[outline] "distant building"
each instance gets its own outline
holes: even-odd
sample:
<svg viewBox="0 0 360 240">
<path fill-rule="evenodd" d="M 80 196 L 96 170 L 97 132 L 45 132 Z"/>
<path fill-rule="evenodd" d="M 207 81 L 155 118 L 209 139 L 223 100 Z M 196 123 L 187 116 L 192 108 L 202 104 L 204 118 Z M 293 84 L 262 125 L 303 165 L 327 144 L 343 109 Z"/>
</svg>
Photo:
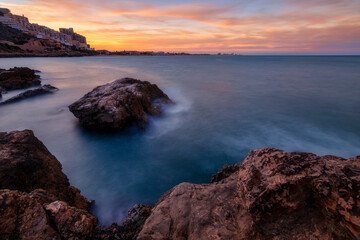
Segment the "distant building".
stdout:
<svg viewBox="0 0 360 240">
<path fill-rule="evenodd" d="M 30 23 L 28 19 L 24 16 L 14 15 L 11 13 L 9 9 L 4 8 L 0 8 L 0 23 L 27 33 L 31 34 L 36 37 L 40 39 L 49 39 L 54 40 L 58 42 L 67 46 L 74 46 L 77 48 L 82 49 L 95 50 L 89 46 L 87 43 L 86 37 L 81 35 L 74 32 L 73 28 L 65 29 L 67 28 L 59 28 L 60 31 L 56 31 L 45 26 L 42 26 L 35 23 Z"/>
<path fill-rule="evenodd" d="M 89 48 L 86 40 L 86 37 L 83 36 L 74 32 L 73 28 L 65 29 L 67 28 L 61 28 L 59 29 L 61 33 L 71 36 L 72 38 L 73 45 L 77 47 L 78 48 L 82 49 L 86 49 L 90 48 L 90 45 Z"/>
</svg>

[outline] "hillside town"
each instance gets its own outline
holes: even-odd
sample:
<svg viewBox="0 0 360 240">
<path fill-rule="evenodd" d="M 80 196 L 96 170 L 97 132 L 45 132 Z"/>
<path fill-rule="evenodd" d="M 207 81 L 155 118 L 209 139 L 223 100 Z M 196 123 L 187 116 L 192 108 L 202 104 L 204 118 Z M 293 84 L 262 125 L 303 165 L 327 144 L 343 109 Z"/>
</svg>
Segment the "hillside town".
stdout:
<svg viewBox="0 0 360 240">
<path fill-rule="evenodd" d="M 1 23 L 10 27 L 21 31 L 25 33 L 33 36 L 39 39 L 48 39 L 53 40 L 57 42 L 61 45 L 71 47 L 75 47 L 82 50 L 93 50 L 87 42 L 86 37 L 81 35 L 74 32 L 73 28 L 60 28 L 59 31 L 54 30 L 45 26 L 40 25 L 35 23 L 30 23 L 28 18 L 23 15 L 22 16 L 18 15 L 12 14 L 10 10 L 5 8 L 0 8 L 0 23 Z"/>
</svg>

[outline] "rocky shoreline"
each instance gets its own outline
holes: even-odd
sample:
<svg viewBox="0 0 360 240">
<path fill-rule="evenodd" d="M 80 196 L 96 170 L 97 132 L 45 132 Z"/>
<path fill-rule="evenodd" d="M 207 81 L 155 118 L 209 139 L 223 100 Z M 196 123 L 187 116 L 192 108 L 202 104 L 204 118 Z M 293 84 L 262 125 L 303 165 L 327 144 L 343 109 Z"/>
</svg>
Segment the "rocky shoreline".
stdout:
<svg viewBox="0 0 360 240">
<path fill-rule="evenodd" d="M 7 239 L 183 239 L 339 239 L 358 239 L 360 235 L 360 156 L 347 159 L 334 156 L 318 156 L 313 154 L 296 152 L 292 153 L 270 148 L 251 151 L 243 162 L 230 166 L 225 166 L 213 176 L 210 184 L 201 184 L 181 183 L 163 195 L 153 207 L 138 205 L 131 209 L 128 216 L 122 225 L 113 224 L 107 227 L 97 226 L 97 218 L 89 211 L 91 203 L 82 196 L 79 190 L 70 185 L 69 181 L 61 169 L 61 164 L 34 135 L 31 130 L 0 133 L 0 207 L 0 239 Z"/>
<path fill-rule="evenodd" d="M 15 96 L 8 99 L 0 102 L 0 106 L 20 101 L 24 99 L 35 97 L 41 95 L 54 93 L 60 89 L 48 84 L 41 86 L 40 76 L 36 74 L 41 71 L 31 69 L 26 67 L 16 67 L 8 69 L 0 69 L 0 100 L 2 97 L 3 93 L 7 93 L 9 91 L 23 89 L 25 91 L 20 93 Z M 38 86 L 38 87 L 33 89 L 27 90 L 26 89 L 31 87 L 35 87 Z"/>
<path fill-rule="evenodd" d="M 0 69 L 0 88 L 5 91 L 15 90 L 17 89 L 21 89 L 33 86 L 37 86 L 41 84 L 40 77 L 40 76 L 36 74 L 38 71 L 25 67 L 13 67 L 15 68 L 5 69 Z"/>
<path fill-rule="evenodd" d="M 1 53 L 0 51 L 0 58 L 9 58 L 28 57 L 80 57 L 93 56 L 97 56 L 100 55 L 93 52 L 82 52 L 76 51 L 70 52 L 72 51 L 67 52 L 63 52 L 59 51 L 60 52 L 42 53 Z"/>
</svg>

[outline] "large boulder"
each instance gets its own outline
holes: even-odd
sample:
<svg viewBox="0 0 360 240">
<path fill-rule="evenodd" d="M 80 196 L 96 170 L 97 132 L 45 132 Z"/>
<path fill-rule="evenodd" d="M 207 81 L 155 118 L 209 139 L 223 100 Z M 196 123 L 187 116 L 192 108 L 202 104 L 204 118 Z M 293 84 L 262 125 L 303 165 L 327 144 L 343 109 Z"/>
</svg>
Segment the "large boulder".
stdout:
<svg viewBox="0 0 360 240">
<path fill-rule="evenodd" d="M 80 195 L 80 191 L 74 187 L 70 186 L 68 178 L 62 171 L 62 165 L 48 150 L 41 141 L 36 138 L 31 130 L 26 130 L 22 131 L 15 131 L 8 133 L 0 131 L 0 189 L 7 189 L 23 191 L 28 193 L 36 189 L 43 189 L 55 196 L 59 200 L 67 201 L 70 205 L 83 209 L 88 209 L 88 202 L 84 197 Z"/>
<path fill-rule="evenodd" d="M 137 124 L 140 126 L 148 121 L 148 115 L 157 115 L 161 114 L 161 107 L 163 103 L 170 103 L 171 101 L 166 94 L 155 85 L 148 82 L 129 78 L 123 78 L 102 86 L 97 87 L 77 101 L 69 106 L 70 111 L 80 120 L 81 125 L 88 128 L 99 129 L 121 129 L 125 127 Z"/>
<path fill-rule="evenodd" d="M 5 90 L 12 90 L 26 88 L 32 86 L 40 85 L 42 83 L 41 82 L 38 75 L 36 75 L 36 71 L 26 67 L 23 67 L 19 68 L 15 67 L 7 70 L 3 69 L 0 69 L 0 87 L 1 87 Z"/>
<path fill-rule="evenodd" d="M 264 148 L 259 150 L 251 151 L 243 163 L 225 167 L 213 177 L 211 184 L 198 184 L 182 183 L 163 195 L 152 210 L 150 217 L 146 221 L 139 235 L 138 240 L 159 239 L 205 239 L 251 239 L 355 239 L 360 239 L 360 156 L 348 159 L 332 156 L 321 157 L 313 154 L 296 152 L 292 153 L 270 148 Z"/>
</svg>

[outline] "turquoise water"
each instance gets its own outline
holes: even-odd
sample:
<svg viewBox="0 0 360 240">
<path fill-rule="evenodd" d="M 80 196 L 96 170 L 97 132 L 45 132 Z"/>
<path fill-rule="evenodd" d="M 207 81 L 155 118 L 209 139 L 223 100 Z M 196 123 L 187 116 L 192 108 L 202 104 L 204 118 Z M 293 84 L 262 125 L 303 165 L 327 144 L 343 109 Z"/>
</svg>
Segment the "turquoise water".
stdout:
<svg viewBox="0 0 360 240">
<path fill-rule="evenodd" d="M 24 58 L 0 59 L 0 68 L 24 66 L 40 70 L 43 84 L 51 84 L 61 89 L 57 93 L 27 100 L 0 108 L 0 131 L 32 129 L 36 135 L 60 161 L 72 184 L 82 190 L 83 195 L 96 201 L 94 212 L 103 224 L 121 221 L 134 203 L 153 203 L 166 191 L 180 182 L 208 183 L 213 174 L 226 163 L 230 164 L 242 161 L 249 150 L 269 146 L 291 151 L 306 151 L 322 155 L 329 154 L 351 157 L 360 154 L 360 57 L 325 56 L 321 57 L 251 56 L 173 56 L 169 57 L 95 57 L 73 58 Z M 124 132 L 111 134 L 88 132 L 79 128 L 77 121 L 66 107 L 95 87 L 122 77 L 132 77 L 154 82 L 178 104 L 168 108 L 162 118 L 152 119 L 147 130 L 130 129 Z M 16 93 L 8 93 L 5 99 Z"/>
</svg>

